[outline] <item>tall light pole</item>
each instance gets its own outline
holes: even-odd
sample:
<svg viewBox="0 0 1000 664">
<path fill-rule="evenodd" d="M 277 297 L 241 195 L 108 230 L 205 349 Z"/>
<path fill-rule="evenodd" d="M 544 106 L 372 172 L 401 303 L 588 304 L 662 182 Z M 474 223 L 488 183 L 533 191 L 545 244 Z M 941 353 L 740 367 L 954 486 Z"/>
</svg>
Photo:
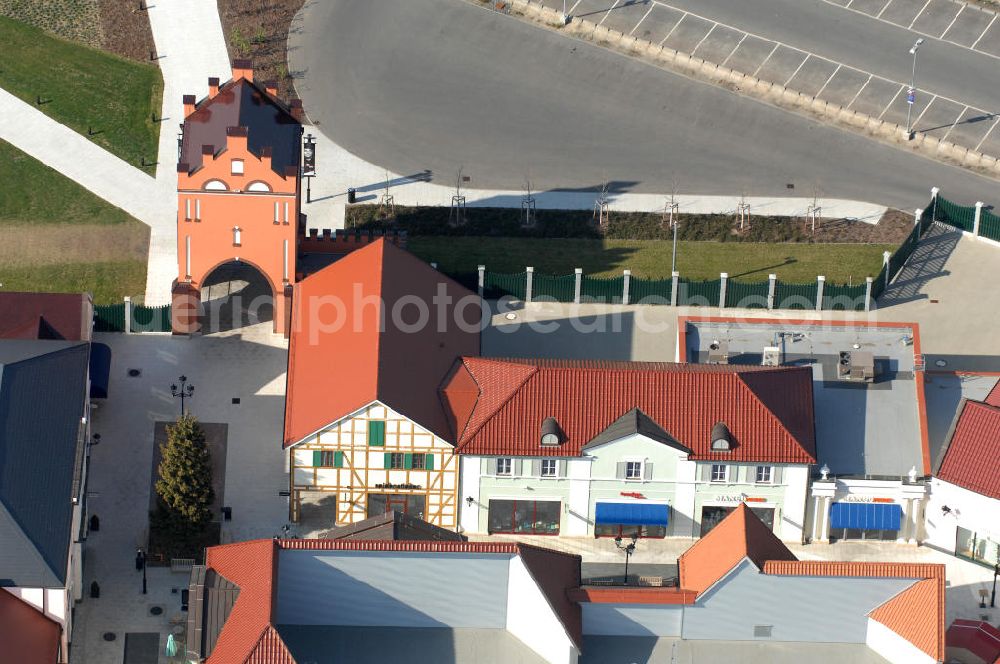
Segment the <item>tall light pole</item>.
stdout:
<svg viewBox="0 0 1000 664">
<path fill-rule="evenodd" d="M 567 9 L 567 0 L 563 0 L 562 19 L 563 25 L 568 24 L 569 20 Z"/>
<path fill-rule="evenodd" d="M 624 552 L 626 557 L 624 580 L 624 585 L 628 585 L 628 565 L 630 557 L 634 554 L 638 538 L 638 531 L 631 536 L 631 542 L 624 544 L 621 535 L 617 536 L 614 540 L 616 547 Z"/>
<path fill-rule="evenodd" d="M 922 38 L 918 38 L 912 47 L 909 52 L 913 57 L 912 63 L 911 80 L 909 88 L 907 92 L 907 102 L 908 106 L 907 115 L 907 130 L 908 138 L 912 138 L 911 112 L 915 99 L 915 95 L 916 91 L 915 86 L 915 77 L 917 58 L 917 53 L 920 46 L 925 40 Z"/>
<path fill-rule="evenodd" d="M 173 384 L 170 387 L 172 397 L 176 398 L 179 397 L 181 401 L 181 416 L 185 416 L 185 399 L 193 397 L 194 386 L 187 383 L 187 378 L 184 374 L 179 377 L 180 386 Z"/>
</svg>

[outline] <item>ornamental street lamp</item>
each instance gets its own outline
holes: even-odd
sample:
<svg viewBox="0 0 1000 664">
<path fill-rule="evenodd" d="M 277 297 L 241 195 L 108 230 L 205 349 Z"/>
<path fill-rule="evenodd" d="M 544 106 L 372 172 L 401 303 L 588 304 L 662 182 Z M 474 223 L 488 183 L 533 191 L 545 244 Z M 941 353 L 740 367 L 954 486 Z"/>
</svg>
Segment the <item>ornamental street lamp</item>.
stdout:
<svg viewBox="0 0 1000 664">
<path fill-rule="evenodd" d="M 628 585 L 628 566 L 630 557 L 634 554 L 638 538 L 638 533 L 634 533 L 631 537 L 631 541 L 627 544 L 623 544 L 623 540 L 621 536 L 617 536 L 614 540 L 616 547 L 624 552 L 626 557 L 624 579 L 623 585 Z"/>
<path fill-rule="evenodd" d="M 917 52 L 920 46 L 924 42 L 924 38 L 918 38 L 909 52 L 913 56 L 910 87 L 907 92 L 907 103 L 908 107 L 907 114 L 907 131 L 908 137 L 912 138 L 913 132 L 911 122 L 911 113 L 913 105 L 915 102 L 915 95 L 916 91 L 915 84 L 915 77 L 917 57 Z"/>
<path fill-rule="evenodd" d="M 181 401 L 181 416 L 184 416 L 186 412 L 185 407 L 185 399 L 193 397 L 194 386 L 187 383 L 187 378 L 184 374 L 179 377 L 180 386 L 173 384 L 170 387 L 172 397 L 177 398 L 179 397 Z"/>
<path fill-rule="evenodd" d="M 303 167 L 302 172 L 303 176 L 306 180 L 307 190 L 306 202 L 311 204 L 311 180 L 316 174 L 316 149 L 315 138 L 312 134 L 308 134 L 304 137 L 303 156 Z"/>
</svg>

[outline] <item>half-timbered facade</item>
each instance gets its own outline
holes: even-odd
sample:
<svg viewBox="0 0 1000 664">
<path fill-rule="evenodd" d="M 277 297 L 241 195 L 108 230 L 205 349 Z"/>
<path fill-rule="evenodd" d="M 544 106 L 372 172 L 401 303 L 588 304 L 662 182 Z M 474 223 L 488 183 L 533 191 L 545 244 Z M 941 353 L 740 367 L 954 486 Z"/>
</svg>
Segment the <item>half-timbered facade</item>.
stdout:
<svg viewBox="0 0 1000 664">
<path fill-rule="evenodd" d="M 353 252 L 295 285 L 292 333 L 290 343 L 284 443 L 290 454 L 290 515 L 307 533 L 353 523 L 393 510 L 416 516 L 440 527 L 454 529 L 458 524 L 459 459 L 455 453 L 448 418 L 436 390 L 460 355 L 479 355 L 479 297 L 410 254 L 383 240 Z M 440 307 L 424 315 L 418 309 Z"/>
</svg>

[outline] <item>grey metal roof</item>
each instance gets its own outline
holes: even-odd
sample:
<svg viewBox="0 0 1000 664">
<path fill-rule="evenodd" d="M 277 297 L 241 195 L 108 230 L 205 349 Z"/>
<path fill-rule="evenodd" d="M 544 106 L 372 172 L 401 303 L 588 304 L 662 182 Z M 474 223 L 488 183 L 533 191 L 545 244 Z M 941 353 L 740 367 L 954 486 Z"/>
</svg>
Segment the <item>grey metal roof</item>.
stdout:
<svg viewBox="0 0 1000 664">
<path fill-rule="evenodd" d="M 355 523 L 334 528 L 319 535 L 323 539 L 393 540 L 454 541 L 466 541 L 465 537 L 458 533 L 436 526 L 416 517 L 393 510 L 380 515 L 376 515 Z"/>
<path fill-rule="evenodd" d="M 74 489 L 82 444 L 81 419 L 85 412 L 89 349 L 87 343 L 43 341 L 2 341 L 0 345 L 0 435 L 0 543 L 0 585 L 28 587 L 61 587 L 65 585 L 72 524 Z"/>
<path fill-rule="evenodd" d="M 611 424 L 580 449 L 585 450 L 589 449 L 635 434 L 640 434 L 646 437 L 687 453 L 692 451 L 685 446 L 638 408 L 633 408 Z"/>
<path fill-rule="evenodd" d="M 188 640 L 188 652 L 200 658 L 208 658 L 214 650 L 220 634 L 238 598 L 240 590 L 238 586 L 213 570 L 201 565 L 195 565 L 192 570 L 189 587 Z"/>
<path fill-rule="evenodd" d="M 542 664 L 547 661 L 505 629 L 398 628 L 381 627 L 278 625 L 277 630 L 288 649 L 297 662 L 313 662 L 317 664 L 408 662 L 420 663 L 483 664 Z"/>
</svg>

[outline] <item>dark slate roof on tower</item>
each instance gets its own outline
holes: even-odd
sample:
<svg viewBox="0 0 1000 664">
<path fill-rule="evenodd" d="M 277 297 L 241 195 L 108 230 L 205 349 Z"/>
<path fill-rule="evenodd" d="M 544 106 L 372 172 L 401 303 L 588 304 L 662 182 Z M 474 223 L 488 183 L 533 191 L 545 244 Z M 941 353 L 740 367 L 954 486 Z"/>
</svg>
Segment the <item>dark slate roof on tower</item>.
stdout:
<svg viewBox="0 0 1000 664">
<path fill-rule="evenodd" d="M 88 344 L 53 341 L 0 341 L 0 541 L 4 550 L 0 562 L 0 585 L 36 587 L 61 587 L 65 585 L 72 524 L 74 491 L 82 458 L 81 421 L 85 411 L 86 387 L 89 353 Z"/>
<path fill-rule="evenodd" d="M 225 84 L 214 97 L 203 99 L 183 124 L 183 137 L 180 159 L 192 172 L 203 164 L 202 145 L 212 145 L 216 152 L 225 147 L 228 127 L 246 127 L 249 150 L 259 157 L 265 148 L 271 148 L 271 170 L 283 176 L 287 166 L 299 167 L 301 126 L 284 104 L 251 81 L 242 78 Z"/>
</svg>

